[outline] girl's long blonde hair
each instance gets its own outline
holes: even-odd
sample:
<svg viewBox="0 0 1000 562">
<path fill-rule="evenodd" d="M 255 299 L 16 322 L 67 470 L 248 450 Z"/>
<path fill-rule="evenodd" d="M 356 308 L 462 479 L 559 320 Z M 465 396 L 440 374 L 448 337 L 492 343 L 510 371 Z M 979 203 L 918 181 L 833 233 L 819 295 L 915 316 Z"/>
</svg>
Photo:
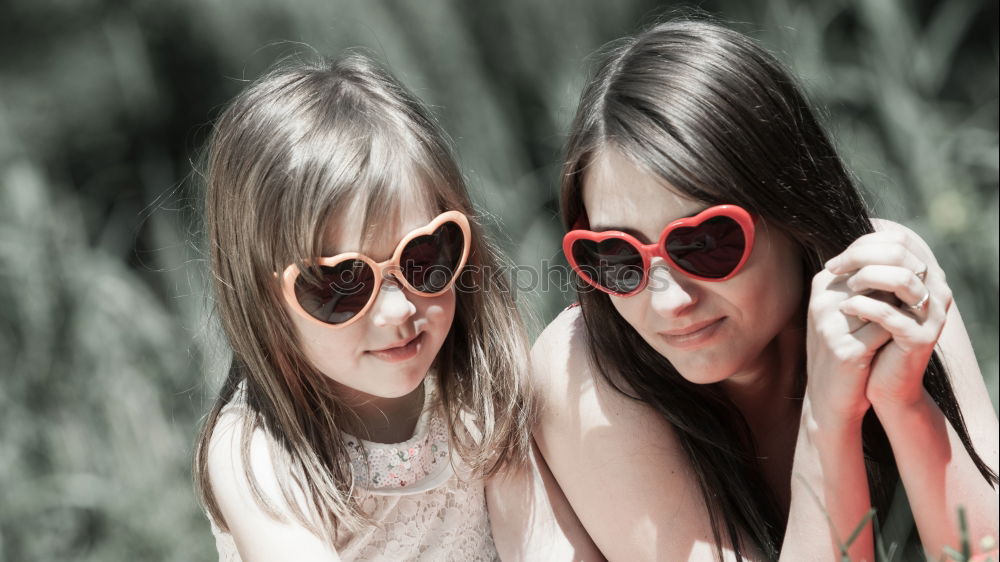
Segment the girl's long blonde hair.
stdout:
<svg viewBox="0 0 1000 562">
<path fill-rule="evenodd" d="M 285 505 L 301 524 L 332 541 L 340 524 L 353 529 L 367 520 L 358 500 L 342 431 L 355 429 L 352 414 L 331 391 L 325 375 L 314 368 L 300 350 L 294 326 L 282 305 L 276 272 L 320 254 L 323 232 L 353 203 L 363 204 L 369 240 L 388 226 L 401 205 L 417 196 L 437 211 L 456 209 L 470 216 L 472 243 L 469 261 L 456 286 L 457 304 L 453 325 L 432 367 L 453 450 L 481 477 L 491 476 L 510 463 L 523 461 L 529 449 L 531 408 L 526 386 L 527 343 L 505 276 L 499 274 L 500 254 L 484 237 L 446 136 L 417 98 L 367 56 L 354 52 L 337 59 L 283 64 L 247 88 L 227 108 L 214 126 L 207 155 L 205 218 L 217 317 L 232 349 L 232 363 L 221 391 L 198 436 L 194 462 L 195 485 L 206 511 L 223 530 L 229 529 L 215 499 L 207 468 L 208 446 L 222 410 L 233 399 L 239 384 L 245 380 L 246 398 L 241 435 L 242 466 L 261 508 L 278 517 L 272 498 L 265 497 L 249 466 L 250 437 L 264 429 Z M 472 439 L 459 418 L 462 411 L 472 414 L 482 435 Z M 293 487 L 298 485 L 309 502 L 309 510 L 299 509 Z"/>
</svg>

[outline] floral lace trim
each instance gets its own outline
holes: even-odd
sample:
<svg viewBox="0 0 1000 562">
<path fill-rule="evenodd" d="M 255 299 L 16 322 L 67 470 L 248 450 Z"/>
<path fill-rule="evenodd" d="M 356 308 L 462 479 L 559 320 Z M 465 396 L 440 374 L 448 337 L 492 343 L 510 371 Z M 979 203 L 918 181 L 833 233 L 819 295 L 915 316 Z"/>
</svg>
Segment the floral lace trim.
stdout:
<svg viewBox="0 0 1000 562">
<path fill-rule="evenodd" d="M 411 438 L 401 443 L 389 444 L 367 441 L 348 434 L 343 434 L 351 459 L 355 480 L 368 490 L 404 488 L 415 484 L 432 474 L 438 474 L 443 465 L 449 463 L 449 440 L 446 426 L 439 413 L 431 406 L 436 388 L 430 376 L 424 382 L 425 387 L 424 407 Z M 226 408 L 245 406 L 245 379 Z M 368 453 L 366 466 L 364 452 Z"/>
<path fill-rule="evenodd" d="M 418 421 L 413 437 L 406 441 L 394 444 L 375 443 L 349 435 L 345 435 L 356 480 L 362 483 L 363 487 L 370 489 L 401 488 L 412 485 L 437 472 L 445 464 L 449 462 L 449 451 L 447 429 L 440 416 L 434 415 L 431 408 L 426 408 Z M 367 465 L 362 451 L 367 451 Z"/>
</svg>

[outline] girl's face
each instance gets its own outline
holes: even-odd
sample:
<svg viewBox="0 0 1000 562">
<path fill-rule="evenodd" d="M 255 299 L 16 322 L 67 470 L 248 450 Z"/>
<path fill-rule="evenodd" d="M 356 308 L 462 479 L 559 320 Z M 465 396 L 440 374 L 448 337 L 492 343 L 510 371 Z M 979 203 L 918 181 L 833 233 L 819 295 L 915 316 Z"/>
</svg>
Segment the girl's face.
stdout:
<svg viewBox="0 0 1000 562">
<path fill-rule="evenodd" d="M 449 332 L 455 312 L 456 298 L 454 288 L 436 297 L 422 297 L 409 292 L 392 277 L 386 277 L 374 303 L 359 320 L 343 328 L 332 328 L 313 322 L 297 313 L 283 300 L 286 309 L 296 328 L 303 351 L 315 367 L 338 385 L 340 392 L 354 395 L 358 393 L 381 398 L 398 398 L 413 392 L 419 387 Z M 431 222 L 436 215 L 424 204 L 405 205 L 393 223 L 375 236 L 376 240 L 363 252 L 378 263 L 390 258 L 397 245 L 406 234 Z M 338 220 L 332 221 L 324 239 L 323 256 L 332 256 L 343 252 L 360 251 L 359 244 L 364 227 L 359 218 L 364 213 L 348 211 Z"/>
<path fill-rule="evenodd" d="M 756 224 L 756 239 L 749 260 L 733 278 L 721 282 L 699 281 L 669 268 L 662 258 L 653 258 L 647 286 L 639 293 L 630 297 L 609 297 L 617 311 L 647 343 L 660 353 L 689 381 L 701 384 L 719 382 L 735 375 L 774 368 L 779 360 L 776 341 L 779 333 L 795 326 L 794 317 L 800 306 L 803 288 L 801 262 L 797 247 L 783 234 L 758 220 Z M 682 196 L 656 176 L 641 169 L 615 149 L 607 148 L 598 153 L 587 171 L 583 185 L 583 200 L 592 231 L 619 230 L 630 233 L 646 244 L 656 241 L 667 224 L 674 220 L 694 215 L 711 205 Z"/>
</svg>

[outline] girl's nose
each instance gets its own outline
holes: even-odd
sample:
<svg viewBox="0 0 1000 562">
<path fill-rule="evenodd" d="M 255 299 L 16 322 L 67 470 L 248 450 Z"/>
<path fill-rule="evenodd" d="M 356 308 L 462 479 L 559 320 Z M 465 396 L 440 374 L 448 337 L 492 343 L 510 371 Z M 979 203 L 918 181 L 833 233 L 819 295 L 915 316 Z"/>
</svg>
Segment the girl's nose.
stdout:
<svg viewBox="0 0 1000 562">
<path fill-rule="evenodd" d="M 411 317 L 416 311 L 416 307 L 405 290 L 392 278 L 384 280 L 372 309 L 374 325 L 382 327 L 400 325 Z"/>
<path fill-rule="evenodd" d="M 666 317 L 676 316 L 682 313 L 697 301 L 696 297 L 683 275 L 671 270 L 661 258 L 655 258 L 651 264 L 647 286 L 644 290 L 650 293 L 650 305 L 657 314 Z"/>
</svg>

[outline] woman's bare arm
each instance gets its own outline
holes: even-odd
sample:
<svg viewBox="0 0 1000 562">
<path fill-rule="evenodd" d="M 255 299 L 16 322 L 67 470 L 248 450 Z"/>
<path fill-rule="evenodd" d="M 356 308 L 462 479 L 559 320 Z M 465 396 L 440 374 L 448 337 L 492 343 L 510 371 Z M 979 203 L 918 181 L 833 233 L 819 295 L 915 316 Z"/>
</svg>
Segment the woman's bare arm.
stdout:
<svg viewBox="0 0 1000 562">
<path fill-rule="evenodd" d="M 645 404 L 625 397 L 609 386 L 590 368 L 583 333 L 585 329 L 578 309 L 570 309 L 554 320 L 536 342 L 533 352 L 533 376 L 542 404 L 541 419 L 535 430 L 536 441 L 558 484 L 593 541 L 608 560 L 715 560 L 715 545 L 707 511 L 694 476 L 672 429 L 662 416 Z M 723 549 L 728 559 L 734 558 L 728 549 Z"/>
<path fill-rule="evenodd" d="M 533 355 L 534 378 L 543 405 L 541 419 L 535 431 L 536 441 L 565 495 L 592 539 L 609 560 L 716 560 L 715 542 L 708 515 L 696 478 L 671 426 L 650 406 L 625 397 L 610 387 L 590 367 L 583 333 L 584 327 L 579 309 L 570 309 L 554 320 L 535 344 Z M 870 505 L 858 427 L 800 431 L 793 470 L 801 476 L 793 486 L 791 513 L 781 557 L 786 560 L 839 560 L 828 524 L 828 515 L 856 524 L 862 520 Z M 868 541 L 856 542 L 851 554 L 871 552 L 870 532 Z M 801 422 L 806 429 L 813 417 L 805 411 Z M 731 549 L 722 547 L 724 559 L 734 559 Z M 765 559 L 760 552 L 749 552 L 749 559 Z"/>
<path fill-rule="evenodd" d="M 781 547 L 780 560 L 840 560 L 843 547 L 851 560 L 873 560 L 874 545 L 871 522 L 867 522 L 852 541 L 850 536 L 864 521 L 871 507 L 870 493 L 862 449 L 861 421 L 838 427 L 825 426 L 817 422 L 809 396 L 804 401 L 793 463 L 791 488 L 792 493 L 785 539 Z"/>
<path fill-rule="evenodd" d="M 486 495 L 494 541 L 502 560 L 587 561 L 599 561 L 604 559 L 575 514 L 544 460 L 533 445 L 528 465 L 511 469 L 491 479 L 487 484 Z"/>
<path fill-rule="evenodd" d="M 975 549 L 983 536 L 997 537 L 1000 524 L 996 491 L 981 475 L 955 431 L 937 405 L 915 377 L 913 400 L 872 399 L 873 407 L 887 433 L 924 547 L 933 558 L 941 557 L 945 546 L 960 550 L 959 507 L 965 510 L 969 534 Z M 938 340 L 937 350 L 944 362 L 975 451 L 994 472 L 998 466 L 998 422 L 964 324 L 957 307 L 953 305 L 948 310 Z M 928 268 L 926 283 L 935 298 L 951 298 L 944 282 L 944 275 L 929 247 L 913 232 L 900 225 L 886 221 L 878 221 L 878 230 L 902 234 L 908 247 Z"/>
</svg>

